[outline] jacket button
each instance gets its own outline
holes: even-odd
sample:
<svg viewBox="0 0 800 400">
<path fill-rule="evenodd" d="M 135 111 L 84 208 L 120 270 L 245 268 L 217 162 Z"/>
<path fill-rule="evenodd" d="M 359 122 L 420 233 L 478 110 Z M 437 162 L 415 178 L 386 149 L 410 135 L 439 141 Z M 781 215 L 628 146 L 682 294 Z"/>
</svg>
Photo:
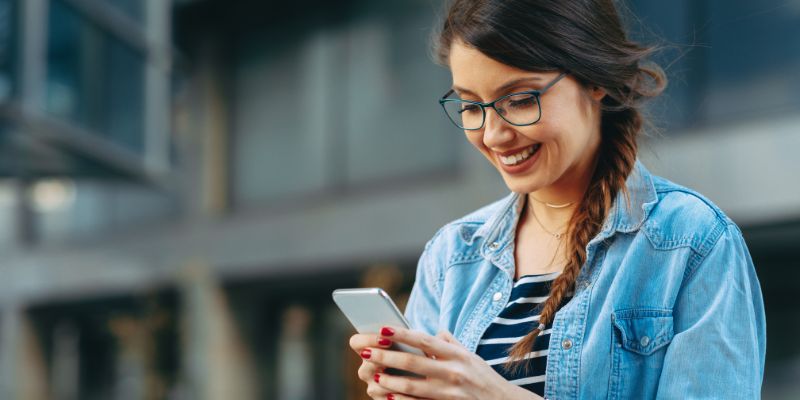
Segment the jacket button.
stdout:
<svg viewBox="0 0 800 400">
<path fill-rule="evenodd" d="M 646 347 L 650 342 L 650 338 L 648 336 L 644 336 L 640 339 L 640 343 L 642 347 Z"/>
<path fill-rule="evenodd" d="M 564 339 L 562 342 L 562 348 L 565 350 L 569 350 L 572 346 L 572 341 L 569 339 Z"/>
<path fill-rule="evenodd" d="M 497 250 L 499 247 L 500 246 L 498 242 L 493 242 L 488 245 L 488 246 L 490 250 Z"/>
<path fill-rule="evenodd" d="M 495 302 L 501 300 L 502 296 L 502 294 L 501 292 L 497 292 L 493 295 L 493 299 Z"/>
</svg>

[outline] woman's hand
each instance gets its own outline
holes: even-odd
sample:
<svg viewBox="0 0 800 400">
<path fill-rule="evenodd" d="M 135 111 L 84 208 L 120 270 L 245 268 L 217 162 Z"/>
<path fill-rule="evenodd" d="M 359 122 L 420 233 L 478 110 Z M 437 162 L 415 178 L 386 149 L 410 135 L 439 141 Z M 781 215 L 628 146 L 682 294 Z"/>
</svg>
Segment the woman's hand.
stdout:
<svg viewBox="0 0 800 400">
<path fill-rule="evenodd" d="M 350 337 L 349 343 L 351 348 L 362 357 L 362 364 L 358 370 L 358 378 L 367 383 L 367 395 L 374 399 L 389 399 L 391 400 L 395 398 L 389 391 L 379 385 L 375 378 L 377 374 L 383 372 L 385 368 L 369 360 L 365 355 L 371 353 L 371 349 L 376 347 L 387 348 L 391 345 L 391 340 L 383 338 L 375 334 L 356 334 Z"/>
<path fill-rule="evenodd" d="M 434 336 L 421 332 L 395 327 L 384 327 L 381 331 L 381 335 L 354 335 L 350 340 L 351 347 L 361 355 L 364 361 L 359 371 L 359 377 L 368 383 L 367 393 L 374 399 L 393 399 L 397 400 L 412 399 L 452 399 L 456 400 L 501 398 L 506 399 L 540 399 L 536 395 L 508 382 L 482 359 L 462 346 L 449 332 L 443 331 Z M 386 349 L 394 341 L 406 344 L 420 349 L 432 358 Z M 418 374 L 427 378 L 420 378 L 390 375 L 381 371 L 389 367 L 400 369 Z"/>
</svg>

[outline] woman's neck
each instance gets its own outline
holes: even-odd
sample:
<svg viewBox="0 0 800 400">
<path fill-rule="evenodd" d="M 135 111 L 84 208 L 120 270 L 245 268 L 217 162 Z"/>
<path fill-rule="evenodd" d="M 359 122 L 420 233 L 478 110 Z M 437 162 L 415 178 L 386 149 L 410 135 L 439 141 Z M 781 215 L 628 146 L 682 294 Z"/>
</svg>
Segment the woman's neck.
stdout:
<svg viewBox="0 0 800 400">
<path fill-rule="evenodd" d="M 579 201 L 574 201 L 570 204 L 566 206 L 560 206 L 564 204 L 556 204 L 560 207 L 552 207 L 541 201 L 532 194 L 528 194 L 527 202 L 525 210 L 531 218 L 537 220 L 542 225 L 544 229 L 550 233 L 555 233 L 559 234 L 563 233 L 566 229 L 570 219 L 579 205 Z"/>
<path fill-rule="evenodd" d="M 566 225 L 580 205 L 594 174 L 597 162 L 597 152 L 593 156 L 567 169 L 557 181 L 539 190 L 527 194 L 529 207 L 527 211 L 535 213 L 540 222 L 549 228 L 560 229 Z"/>
</svg>

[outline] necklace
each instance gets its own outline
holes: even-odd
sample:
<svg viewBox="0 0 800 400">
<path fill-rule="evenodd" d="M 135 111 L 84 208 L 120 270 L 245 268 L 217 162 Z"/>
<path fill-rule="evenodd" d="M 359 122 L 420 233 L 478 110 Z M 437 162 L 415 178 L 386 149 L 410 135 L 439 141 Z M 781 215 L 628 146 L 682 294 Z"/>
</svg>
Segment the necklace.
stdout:
<svg viewBox="0 0 800 400">
<path fill-rule="evenodd" d="M 556 233 L 554 233 L 547 229 L 541 222 L 538 218 L 534 211 L 532 205 L 530 208 L 530 212 L 539 226 L 547 233 L 554 237 L 558 240 L 561 241 L 561 240 L 566 232 Z M 560 242 L 559 243 L 560 246 Z"/>
<path fill-rule="evenodd" d="M 559 233 L 554 233 L 547 229 L 541 222 L 536 215 L 531 204 L 527 203 L 530 208 L 530 213 L 534 218 L 537 223 L 545 232 L 554 237 L 557 241 L 557 245 L 550 260 L 545 268 L 548 269 L 551 267 L 556 259 L 563 242 L 563 238 L 566 232 L 566 231 Z"/>
<path fill-rule="evenodd" d="M 529 196 L 538 202 L 547 206 L 548 207 L 558 209 L 565 208 L 570 206 L 574 204 L 574 202 L 575 201 L 561 204 L 553 204 L 541 201 L 532 196 Z"/>
</svg>

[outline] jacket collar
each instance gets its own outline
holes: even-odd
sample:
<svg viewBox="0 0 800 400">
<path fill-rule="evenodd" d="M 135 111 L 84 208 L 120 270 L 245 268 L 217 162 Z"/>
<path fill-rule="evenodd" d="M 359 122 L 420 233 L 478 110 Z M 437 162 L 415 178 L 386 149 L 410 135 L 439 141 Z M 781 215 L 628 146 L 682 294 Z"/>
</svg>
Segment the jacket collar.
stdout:
<svg viewBox="0 0 800 400">
<path fill-rule="evenodd" d="M 630 203 L 622 191 L 618 194 L 597 237 L 601 240 L 611 236 L 616 232 L 628 233 L 636 231 L 641 227 L 653 207 L 657 202 L 657 195 L 651 174 L 641 162 L 637 160 L 631 173 L 626 180 Z M 512 192 L 501 202 L 498 210 L 488 218 L 486 222 L 472 235 L 472 242 L 479 237 L 485 238 L 481 246 L 481 253 L 488 256 L 502 252 L 514 239 L 517 222 L 525 198 L 522 194 Z"/>
<path fill-rule="evenodd" d="M 658 200 L 656 191 L 651 174 L 641 162 L 637 160 L 635 164 L 634 169 L 627 179 L 626 184 L 628 191 L 630 203 L 628 203 L 624 193 L 618 193 L 617 197 L 607 219 L 603 230 L 611 233 L 616 232 L 629 233 L 639 230 Z"/>
</svg>

